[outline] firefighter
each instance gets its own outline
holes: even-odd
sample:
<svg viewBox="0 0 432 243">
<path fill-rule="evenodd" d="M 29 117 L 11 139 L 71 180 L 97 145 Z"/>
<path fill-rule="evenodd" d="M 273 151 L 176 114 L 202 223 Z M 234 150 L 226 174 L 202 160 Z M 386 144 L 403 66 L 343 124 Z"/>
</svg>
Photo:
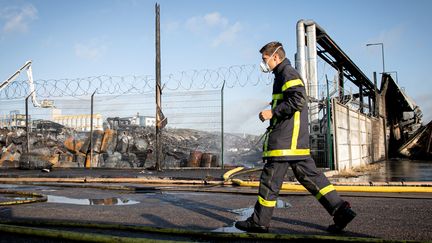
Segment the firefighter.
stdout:
<svg viewBox="0 0 432 243">
<path fill-rule="evenodd" d="M 285 56 L 285 52 L 281 43 L 277 42 L 270 42 L 261 49 L 262 59 L 260 66 L 263 73 L 272 71 L 275 76 L 273 86 L 271 109 L 261 111 L 259 117 L 262 121 L 269 120 L 270 124 L 264 137 L 263 152 L 263 160 L 265 164 L 261 174 L 258 199 L 255 205 L 253 215 L 246 220 L 236 222 L 235 227 L 241 230 L 251 232 L 268 232 L 272 215 L 283 180 L 290 165 L 297 180 L 316 198 L 333 218 L 334 223 L 328 227 L 328 231 L 335 233 L 342 231 L 346 226 L 356 215 L 347 201 L 342 200 L 325 175 L 317 169 L 315 163 L 310 154 L 309 143 L 308 116 L 307 97 L 304 83 L 297 71 L 291 66 L 290 62 Z"/>
</svg>

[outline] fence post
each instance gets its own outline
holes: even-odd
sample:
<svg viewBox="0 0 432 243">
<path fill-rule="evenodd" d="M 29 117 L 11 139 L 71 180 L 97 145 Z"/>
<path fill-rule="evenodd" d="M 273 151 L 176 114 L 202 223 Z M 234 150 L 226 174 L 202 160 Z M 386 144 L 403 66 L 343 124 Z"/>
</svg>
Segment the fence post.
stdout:
<svg viewBox="0 0 432 243">
<path fill-rule="evenodd" d="M 29 124 L 29 117 L 28 104 L 28 100 L 30 96 L 35 92 L 33 91 L 26 97 L 25 102 L 26 121 L 26 140 L 27 144 L 26 148 L 27 158 L 27 162 L 29 165 L 29 158 L 30 144 L 29 131 L 30 133 Z M 15 117 L 15 122 L 16 124 L 17 120 Z"/>
<path fill-rule="evenodd" d="M 224 79 L 221 89 L 221 168 L 224 169 L 224 91 L 225 81 Z"/>
<path fill-rule="evenodd" d="M 333 170 L 333 158 L 332 153 L 333 149 L 332 146 L 331 131 L 331 120 L 330 111 L 331 113 L 330 104 L 329 84 L 329 82 L 326 74 L 327 97 L 327 112 L 326 110 L 327 116 L 327 131 L 326 135 L 327 145 L 327 155 L 328 165 L 330 170 Z"/>
<path fill-rule="evenodd" d="M 94 118 L 93 114 L 94 110 L 93 111 L 94 103 L 94 96 L 97 90 L 98 89 L 96 89 L 91 96 L 91 106 L 90 123 L 90 135 L 89 140 L 90 158 L 89 162 L 88 163 L 86 159 L 86 163 L 85 167 L 87 168 L 91 168 L 91 166 L 93 159 L 93 116 Z"/>
</svg>

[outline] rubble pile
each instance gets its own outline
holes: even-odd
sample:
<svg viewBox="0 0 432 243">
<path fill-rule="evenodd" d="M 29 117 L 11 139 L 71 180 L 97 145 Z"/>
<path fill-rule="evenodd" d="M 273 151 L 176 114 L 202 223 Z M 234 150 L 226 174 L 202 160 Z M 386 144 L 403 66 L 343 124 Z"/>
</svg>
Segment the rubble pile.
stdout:
<svg viewBox="0 0 432 243">
<path fill-rule="evenodd" d="M 413 159 L 421 159 L 427 161 L 432 161 L 432 120 L 426 125 L 417 130 L 417 132 L 412 135 L 406 143 L 402 145 L 399 149 L 399 153 L 404 156 Z"/>
<path fill-rule="evenodd" d="M 29 152 L 27 152 L 27 135 L 24 129 L 10 130 L 0 128 L 0 168 L 41 169 L 55 167 L 63 167 L 72 168 L 76 167 L 109 168 L 150 168 L 155 166 L 155 129 L 151 127 L 129 126 L 119 129 L 111 129 L 107 128 L 103 131 L 95 130 L 90 142 L 90 132 L 78 132 L 70 128 L 62 127 L 54 129 L 35 129 L 29 133 Z M 165 128 L 162 133 L 162 168 L 195 167 L 219 167 L 221 162 L 221 141 L 220 134 L 189 129 L 181 129 Z M 225 151 L 225 157 L 226 164 L 238 164 L 244 160 L 255 161 L 259 160 L 260 154 L 260 147 L 255 145 L 257 138 L 253 136 L 244 136 L 229 134 L 225 134 Z"/>
</svg>

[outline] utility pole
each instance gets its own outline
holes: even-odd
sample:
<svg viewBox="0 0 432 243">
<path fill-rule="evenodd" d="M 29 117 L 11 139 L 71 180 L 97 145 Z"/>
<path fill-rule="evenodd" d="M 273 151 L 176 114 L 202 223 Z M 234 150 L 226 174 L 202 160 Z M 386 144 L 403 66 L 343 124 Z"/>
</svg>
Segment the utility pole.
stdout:
<svg viewBox="0 0 432 243">
<path fill-rule="evenodd" d="M 155 47 L 156 49 L 155 68 L 156 86 L 155 84 L 156 92 L 155 96 L 156 98 L 156 125 L 155 148 L 155 152 L 156 160 L 155 169 L 159 171 L 161 170 L 161 156 L 162 153 L 161 148 L 162 148 L 161 143 L 161 135 L 160 133 L 162 128 L 161 123 L 162 118 L 161 115 L 161 67 L 160 44 L 160 5 L 156 3 L 155 8 Z"/>
</svg>

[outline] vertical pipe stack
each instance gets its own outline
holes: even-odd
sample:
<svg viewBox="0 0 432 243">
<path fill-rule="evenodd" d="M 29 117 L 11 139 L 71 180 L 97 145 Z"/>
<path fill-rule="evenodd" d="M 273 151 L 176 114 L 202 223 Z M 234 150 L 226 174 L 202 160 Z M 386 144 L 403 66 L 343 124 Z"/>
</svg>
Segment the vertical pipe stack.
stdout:
<svg viewBox="0 0 432 243">
<path fill-rule="evenodd" d="M 308 74 L 309 97 L 311 97 L 312 101 L 310 105 L 310 111 L 309 111 L 311 126 L 311 134 L 319 133 L 319 127 L 316 129 L 315 126 L 317 125 L 319 126 L 318 121 L 319 118 L 318 115 L 319 110 L 317 101 L 319 97 L 318 96 L 318 91 L 317 68 L 317 57 L 316 30 L 315 23 L 306 25 L 307 39 L 307 53 L 308 55 L 307 60 L 308 66 L 307 70 Z"/>
<path fill-rule="evenodd" d="M 310 102 L 309 112 L 311 127 L 310 131 L 312 133 L 310 134 L 319 133 L 319 116 L 318 112 L 319 112 L 317 100 L 318 100 L 318 91 L 317 68 L 317 57 L 316 26 L 315 22 L 310 20 L 299 20 L 297 23 L 297 44 L 296 67 L 299 73 L 305 84 L 307 93 L 312 102 Z M 318 129 L 315 127 L 318 126 Z"/>
</svg>

